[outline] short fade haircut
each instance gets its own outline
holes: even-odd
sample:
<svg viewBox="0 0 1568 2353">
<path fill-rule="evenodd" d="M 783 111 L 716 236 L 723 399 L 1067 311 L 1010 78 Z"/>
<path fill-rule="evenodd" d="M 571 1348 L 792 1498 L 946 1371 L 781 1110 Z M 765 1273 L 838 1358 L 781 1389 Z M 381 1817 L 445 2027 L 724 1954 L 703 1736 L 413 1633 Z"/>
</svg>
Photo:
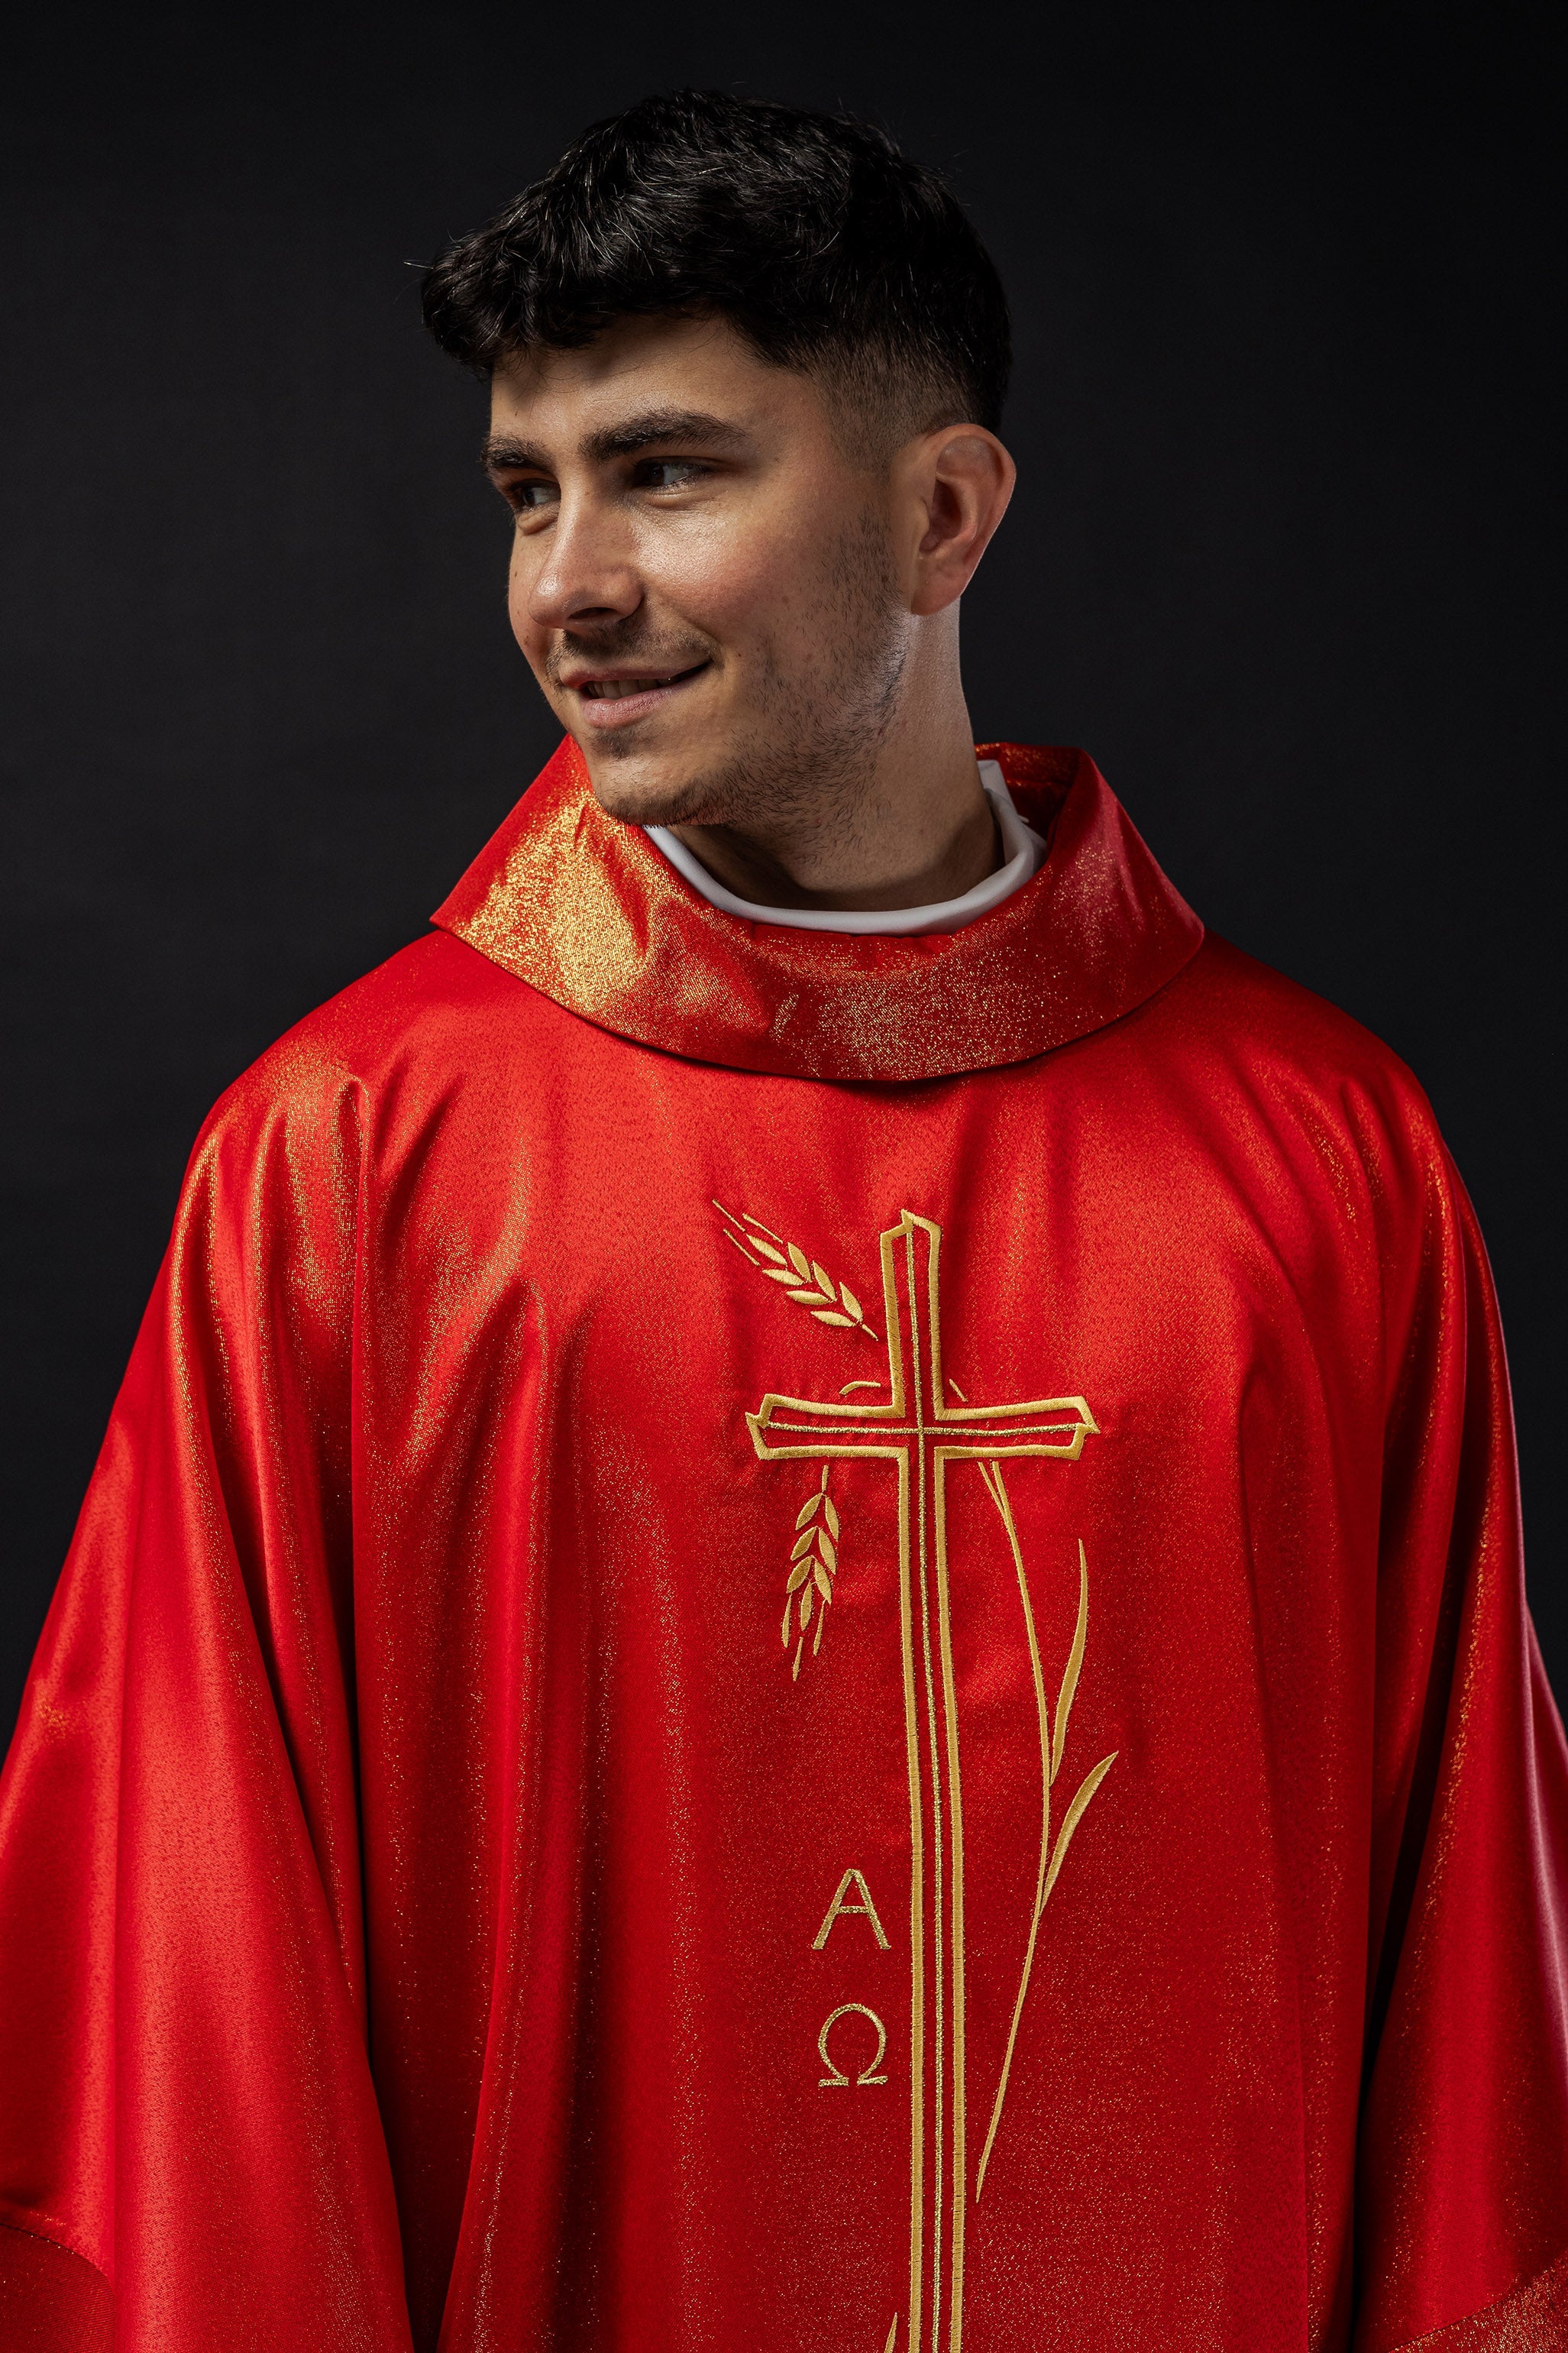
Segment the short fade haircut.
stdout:
<svg viewBox="0 0 1568 2353">
<path fill-rule="evenodd" d="M 424 316 L 446 352 L 486 375 L 527 349 L 580 349 L 616 320 L 668 314 L 725 319 L 766 362 L 817 375 L 856 438 L 890 447 L 918 432 L 967 420 L 998 430 L 1011 364 L 1009 311 L 996 269 L 951 191 L 935 173 L 908 159 L 880 130 L 847 117 L 693 90 L 650 97 L 585 131 L 556 164 L 481 229 L 455 242 L 424 276 Z"/>
</svg>

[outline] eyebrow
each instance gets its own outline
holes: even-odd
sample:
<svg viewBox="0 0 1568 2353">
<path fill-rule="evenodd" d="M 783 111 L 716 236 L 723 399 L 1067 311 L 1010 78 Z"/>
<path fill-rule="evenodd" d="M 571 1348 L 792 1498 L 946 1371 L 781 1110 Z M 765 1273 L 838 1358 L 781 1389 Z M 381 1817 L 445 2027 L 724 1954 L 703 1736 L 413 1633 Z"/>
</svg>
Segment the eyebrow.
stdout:
<svg viewBox="0 0 1568 2353">
<path fill-rule="evenodd" d="M 739 451 L 749 445 L 750 437 L 736 424 L 705 412 L 676 408 L 652 408 L 637 413 L 617 424 L 584 437 L 580 453 L 595 463 L 635 454 L 654 445 L 674 442 L 720 452 Z M 552 466 L 546 454 L 536 446 L 503 434 L 489 436 L 482 446 L 481 461 L 489 471 L 521 469 L 549 473 Z"/>
</svg>

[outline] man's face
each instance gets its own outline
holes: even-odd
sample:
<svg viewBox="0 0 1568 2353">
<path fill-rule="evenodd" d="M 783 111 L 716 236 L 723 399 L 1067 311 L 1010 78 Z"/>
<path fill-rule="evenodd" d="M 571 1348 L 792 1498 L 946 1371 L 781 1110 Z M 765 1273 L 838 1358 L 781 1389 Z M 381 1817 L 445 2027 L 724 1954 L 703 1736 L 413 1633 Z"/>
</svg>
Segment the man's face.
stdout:
<svg viewBox="0 0 1568 2353">
<path fill-rule="evenodd" d="M 619 322 L 583 351 L 529 353 L 511 361 L 494 378 L 489 467 L 516 518 L 509 596 L 512 628 L 547 699 L 584 753 L 596 797 L 614 815 L 639 822 L 734 824 L 764 816 L 806 818 L 867 779 L 895 698 L 911 619 L 899 591 L 888 468 L 858 467 L 843 447 L 816 378 L 764 363 L 726 322 L 661 319 Z"/>
</svg>

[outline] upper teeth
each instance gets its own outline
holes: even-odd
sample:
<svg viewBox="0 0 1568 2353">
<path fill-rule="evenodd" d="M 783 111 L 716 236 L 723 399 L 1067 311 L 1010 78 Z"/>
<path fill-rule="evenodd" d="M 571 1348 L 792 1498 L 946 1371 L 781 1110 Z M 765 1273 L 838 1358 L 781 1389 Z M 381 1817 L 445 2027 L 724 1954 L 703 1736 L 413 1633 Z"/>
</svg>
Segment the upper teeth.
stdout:
<svg viewBox="0 0 1568 2353">
<path fill-rule="evenodd" d="M 670 677 L 637 680 L 601 680 L 589 681 L 584 690 L 586 695 L 605 699 L 617 699 L 668 684 Z"/>
</svg>

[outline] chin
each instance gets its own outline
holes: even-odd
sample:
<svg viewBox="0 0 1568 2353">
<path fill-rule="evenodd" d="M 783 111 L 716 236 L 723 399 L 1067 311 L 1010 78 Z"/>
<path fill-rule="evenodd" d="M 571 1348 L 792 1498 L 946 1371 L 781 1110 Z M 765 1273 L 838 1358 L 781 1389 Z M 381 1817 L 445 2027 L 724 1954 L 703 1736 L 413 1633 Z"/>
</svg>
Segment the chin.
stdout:
<svg viewBox="0 0 1568 2353">
<path fill-rule="evenodd" d="M 621 746 L 575 738 L 583 754 L 595 798 L 607 814 L 624 822 L 649 826 L 728 822 L 731 815 L 722 794 L 715 790 L 714 764 L 688 754 L 639 752 L 629 744 Z"/>
</svg>

